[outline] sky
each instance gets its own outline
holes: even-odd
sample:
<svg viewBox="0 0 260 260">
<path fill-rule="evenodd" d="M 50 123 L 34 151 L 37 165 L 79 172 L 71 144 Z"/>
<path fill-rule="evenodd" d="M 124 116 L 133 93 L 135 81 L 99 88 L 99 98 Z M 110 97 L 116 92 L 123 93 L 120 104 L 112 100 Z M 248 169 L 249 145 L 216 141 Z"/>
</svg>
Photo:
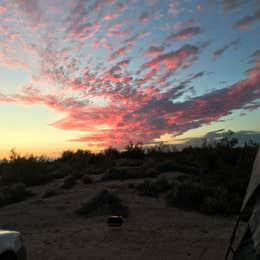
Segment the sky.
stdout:
<svg viewBox="0 0 260 260">
<path fill-rule="evenodd" d="M 97 151 L 110 146 L 121 148 L 131 141 L 149 145 L 161 142 L 176 144 L 188 139 L 197 138 L 221 129 L 244 133 L 260 133 L 260 0 L 252 0 L 92 0 L 0 0 L 0 158 L 7 156 L 12 148 L 23 154 L 45 155 L 53 158 L 64 150 L 86 149 Z"/>
</svg>

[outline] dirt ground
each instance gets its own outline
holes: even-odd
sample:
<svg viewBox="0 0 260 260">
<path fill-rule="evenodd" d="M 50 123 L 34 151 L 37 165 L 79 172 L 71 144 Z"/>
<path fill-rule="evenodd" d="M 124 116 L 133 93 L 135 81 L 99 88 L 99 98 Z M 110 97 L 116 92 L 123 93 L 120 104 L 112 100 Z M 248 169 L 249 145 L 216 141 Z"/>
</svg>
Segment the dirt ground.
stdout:
<svg viewBox="0 0 260 260">
<path fill-rule="evenodd" d="M 29 260 L 69 260 L 74 259 L 81 260 L 143 260 L 147 259 L 156 260 L 175 260 L 219 260 L 223 259 L 228 243 L 231 232 L 234 226 L 235 218 L 230 218 L 205 216 L 196 212 L 182 210 L 168 207 L 163 198 L 140 197 L 134 190 L 128 189 L 128 183 L 133 181 L 124 182 L 118 181 L 86 185 L 79 183 L 73 188 L 69 190 L 62 190 L 58 188 L 61 184 L 62 180 L 58 180 L 50 184 L 32 188 L 36 195 L 23 202 L 10 205 L 0 209 L 0 228 L 16 230 L 21 232 L 27 247 Z M 117 191 L 125 204 L 129 206 L 130 215 L 121 228 L 109 228 L 106 224 L 106 217 L 98 217 L 86 218 L 78 216 L 73 211 L 85 202 L 94 194 L 105 187 Z M 57 188 L 63 194 L 47 199 L 42 199 L 42 194 L 49 188 Z"/>
</svg>

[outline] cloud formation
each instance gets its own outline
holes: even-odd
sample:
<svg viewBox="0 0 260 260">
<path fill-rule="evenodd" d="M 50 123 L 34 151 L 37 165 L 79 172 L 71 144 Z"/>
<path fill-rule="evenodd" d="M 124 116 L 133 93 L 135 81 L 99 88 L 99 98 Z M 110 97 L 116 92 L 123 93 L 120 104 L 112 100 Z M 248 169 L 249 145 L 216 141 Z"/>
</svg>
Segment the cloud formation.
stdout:
<svg viewBox="0 0 260 260">
<path fill-rule="evenodd" d="M 244 17 L 237 21 L 234 25 L 235 28 L 244 29 L 249 29 L 250 26 L 254 23 L 260 20 L 260 9 L 258 9 L 254 14 L 247 16 Z"/>
<path fill-rule="evenodd" d="M 60 119 L 54 122 L 50 122 L 50 126 L 63 130 L 71 130 L 82 131 L 82 136 L 76 136 L 72 141 L 99 145 L 103 147 L 111 145 L 121 146 L 131 141 L 140 141 L 148 143 L 166 133 L 176 135 L 218 120 L 238 109 L 250 111 L 258 108 L 260 95 L 258 86 L 260 82 L 258 49 L 254 48 L 249 55 L 251 69 L 246 71 L 246 76 L 234 81 L 235 85 L 224 81 L 223 88 L 219 89 L 210 77 L 211 66 L 212 48 L 215 59 L 234 48 L 240 48 L 240 39 L 232 40 L 230 35 L 224 42 L 223 37 L 219 40 L 222 47 L 218 48 L 219 42 L 211 38 L 212 27 L 208 26 L 207 22 L 201 23 L 196 15 L 185 18 L 181 14 L 189 15 L 203 10 L 195 6 L 185 9 L 188 3 L 184 4 L 180 1 L 172 1 L 161 2 L 154 0 L 143 1 L 139 4 L 134 0 L 121 1 L 115 0 L 65 1 L 51 1 L 47 9 L 44 0 L 9 1 L 6 5 L 0 5 L 1 26 L 0 69 L 18 71 L 27 77 L 27 85 L 11 89 L 4 86 L 0 86 L 0 103 L 13 103 L 30 106 L 39 105 L 46 106 L 54 113 L 58 114 Z M 221 2 L 225 9 L 230 11 L 242 6 L 244 1 L 230 1 Z M 251 16 L 246 16 L 238 22 L 238 28 L 243 24 L 249 25 L 257 20 L 258 11 Z M 185 39 L 190 39 L 190 43 L 182 44 Z M 209 49 L 209 41 L 212 45 Z"/>
<path fill-rule="evenodd" d="M 183 40 L 189 39 L 190 37 L 200 34 L 202 31 L 200 27 L 187 27 L 189 28 L 182 29 L 182 30 L 167 37 L 167 39 L 168 41 Z"/>
<path fill-rule="evenodd" d="M 216 50 L 213 52 L 213 56 L 215 59 L 219 57 L 226 51 L 231 47 L 234 46 L 232 47 L 237 47 L 240 43 L 240 39 L 236 39 L 225 45 L 221 48 Z"/>
</svg>

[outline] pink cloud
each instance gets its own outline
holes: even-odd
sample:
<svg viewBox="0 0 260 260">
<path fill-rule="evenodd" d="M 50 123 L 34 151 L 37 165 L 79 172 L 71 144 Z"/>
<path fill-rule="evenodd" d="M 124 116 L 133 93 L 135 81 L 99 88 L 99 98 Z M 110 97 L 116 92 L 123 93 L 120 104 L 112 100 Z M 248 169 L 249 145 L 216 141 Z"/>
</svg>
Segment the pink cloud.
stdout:
<svg viewBox="0 0 260 260">
<path fill-rule="evenodd" d="M 190 27 L 186 28 L 182 30 L 167 37 L 167 39 L 168 41 L 183 40 L 191 38 L 193 36 L 200 34 L 202 31 L 200 27 Z"/>
<path fill-rule="evenodd" d="M 236 22 L 234 26 L 235 28 L 244 29 L 249 29 L 250 25 L 251 25 L 256 22 L 260 19 L 260 9 L 258 9 L 255 13 L 250 16 L 246 16 L 242 18 L 238 21 Z"/>
<path fill-rule="evenodd" d="M 164 47 L 156 47 L 152 46 L 143 54 L 146 56 L 157 56 L 161 54 L 164 50 Z"/>
<path fill-rule="evenodd" d="M 105 20 L 109 21 L 114 19 L 118 17 L 119 15 L 118 11 L 115 12 L 107 13 L 105 17 L 104 16 L 104 20 Z"/>
<path fill-rule="evenodd" d="M 142 13 L 139 17 L 138 20 L 138 21 L 142 23 L 147 23 L 149 20 L 149 16 L 147 12 Z"/>
<path fill-rule="evenodd" d="M 126 46 L 122 47 L 113 52 L 109 58 L 107 59 L 110 61 L 114 60 L 124 55 L 130 48 L 130 46 Z"/>
<path fill-rule="evenodd" d="M 177 7 L 177 1 L 175 0 L 170 0 L 169 7 L 168 8 L 168 12 L 173 15 L 176 15 L 178 12 L 179 11 Z"/>
<path fill-rule="evenodd" d="M 169 90 L 165 93 L 161 93 L 160 90 L 152 86 L 143 89 L 135 90 L 127 87 L 133 80 L 122 75 L 120 68 L 116 67 L 108 73 L 112 75 L 118 73 L 121 75 L 118 77 L 128 84 L 119 84 L 117 88 L 106 89 L 106 93 L 103 91 L 95 95 L 106 96 L 110 100 L 106 107 L 97 106 L 89 103 L 87 99 L 80 100 L 70 97 L 61 97 L 54 94 L 44 94 L 38 90 L 30 87 L 25 88 L 22 94 L 7 96 L 0 93 L 0 102 L 15 102 L 29 105 L 42 104 L 58 112 L 66 113 L 68 115 L 55 122 L 51 123 L 52 126 L 62 129 L 79 130 L 88 132 L 77 138 L 72 141 L 83 142 L 101 143 L 105 147 L 109 145 L 121 146 L 129 142 L 129 140 L 136 141 L 150 142 L 154 138 L 166 133 L 180 134 L 188 130 L 219 119 L 223 116 L 230 114 L 233 110 L 241 108 L 250 109 L 254 109 L 250 104 L 254 104 L 254 107 L 259 107 L 257 101 L 260 97 L 260 91 L 258 87 L 260 82 L 260 64 L 256 62 L 256 66 L 247 72 L 247 78 L 236 83 L 226 88 L 217 90 L 207 94 L 182 102 L 175 102 L 171 100 L 178 96 L 178 92 L 183 91 L 183 86 Z M 86 72 L 86 79 L 93 77 L 90 73 Z M 108 72 L 103 79 L 107 80 Z"/>
<path fill-rule="evenodd" d="M 0 15 L 4 13 L 6 11 L 6 7 L 4 5 L 0 5 Z"/>
<path fill-rule="evenodd" d="M 143 69 L 147 69 L 148 68 L 156 70 L 159 70 L 163 64 L 168 70 L 175 70 L 179 68 L 184 66 L 190 59 L 193 60 L 195 59 L 199 49 L 195 46 L 187 44 L 183 46 L 183 47 L 176 51 L 169 52 L 165 54 L 163 54 L 148 62 L 143 65 Z"/>
<path fill-rule="evenodd" d="M 123 60 L 121 61 L 116 65 L 126 67 L 129 65 L 130 61 L 128 58 L 127 60 Z"/>
<path fill-rule="evenodd" d="M 33 87 L 24 88 L 22 92 L 8 95 L 0 93 L 0 102 L 15 103 L 26 105 L 41 105 L 46 106 L 63 117 L 59 120 L 49 124 L 56 128 L 67 130 L 81 130 L 83 135 L 72 140 L 103 146 L 114 145 L 120 146 L 130 141 L 138 141 L 149 142 L 154 138 L 166 133 L 179 134 L 207 123 L 217 120 L 237 109 L 254 109 L 258 107 L 259 91 L 259 64 L 247 72 L 247 78 L 223 89 L 219 89 L 195 98 L 187 97 L 191 90 L 192 80 L 204 76 L 205 72 L 194 73 L 179 70 L 189 68 L 197 59 L 203 47 L 187 44 L 173 51 L 179 43 L 172 45 L 171 41 L 186 39 L 199 34 L 202 30 L 196 21 L 191 19 L 174 25 L 179 31 L 169 36 L 166 43 L 164 25 L 158 24 L 148 31 L 142 31 L 143 26 L 136 27 L 136 18 L 143 23 L 150 22 L 152 11 L 159 7 L 159 1 L 147 0 L 145 4 L 148 9 L 144 13 L 138 9 L 133 17 L 127 12 L 130 4 L 137 4 L 135 0 L 122 3 L 114 0 L 74 1 L 70 0 L 65 4 L 70 7 L 67 19 L 60 21 L 58 17 L 53 18 L 53 13 L 59 12 L 55 6 L 49 8 L 52 13 L 47 19 L 46 11 L 42 10 L 43 2 L 35 1 L 34 7 L 39 16 L 38 21 L 33 23 L 30 18 L 22 20 L 21 32 L 8 25 L 17 23 L 16 17 L 24 17 L 28 15 L 30 10 L 29 0 L 22 0 L 16 15 L 10 17 L 0 25 L 4 40 L 1 44 L 3 48 L 0 53 L 2 65 L 17 68 L 23 68 L 29 70 L 35 69 L 37 73 L 32 73 L 32 79 L 28 81 Z M 178 15 L 179 1 L 167 1 L 170 14 Z M 237 46 L 234 42 L 215 51 L 215 55 L 220 55 L 231 46 Z M 117 18 L 123 11 L 128 17 L 117 23 Z M 154 34 L 156 30 L 160 30 L 160 37 L 144 37 Z M 170 25 L 164 24 L 167 28 L 172 29 L 176 17 Z M 160 16 L 155 16 L 155 20 L 159 22 Z M 174 19 L 166 12 L 167 18 Z M 157 47 L 150 45 L 156 39 L 154 43 Z M 31 63 L 36 59 L 35 65 Z M 248 21 L 251 25 L 252 19 Z M 23 15 L 19 16 L 22 11 Z"/>
</svg>

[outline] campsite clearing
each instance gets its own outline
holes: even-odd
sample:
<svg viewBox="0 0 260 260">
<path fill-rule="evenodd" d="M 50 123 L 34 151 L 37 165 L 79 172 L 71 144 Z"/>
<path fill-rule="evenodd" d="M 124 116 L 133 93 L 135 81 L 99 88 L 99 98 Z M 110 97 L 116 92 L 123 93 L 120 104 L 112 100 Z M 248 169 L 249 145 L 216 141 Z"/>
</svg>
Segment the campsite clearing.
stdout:
<svg viewBox="0 0 260 260">
<path fill-rule="evenodd" d="M 25 240 L 28 250 L 29 259 L 43 260 L 47 259 L 51 260 L 92 259 L 124 260 L 163 259 L 173 259 L 184 260 L 188 259 L 213 260 L 223 259 L 234 224 L 234 218 L 228 218 L 202 215 L 196 212 L 167 207 L 163 198 L 144 197 L 137 195 L 135 191 L 128 188 L 128 182 L 114 181 L 85 185 L 80 183 L 71 189 L 53 197 L 45 199 L 41 198 L 42 194 L 50 189 L 58 189 L 63 180 L 58 180 L 50 184 L 33 188 L 33 190 L 37 195 L 23 202 L 1 208 L 0 217 L 1 228 L 15 229 L 21 231 Z M 73 212 L 94 194 L 106 187 L 119 193 L 124 203 L 129 207 L 130 215 L 121 228 L 109 228 L 106 222 L 107 218 L 102 216 L 86 218 L 77 215 Z"/>
</svg>

